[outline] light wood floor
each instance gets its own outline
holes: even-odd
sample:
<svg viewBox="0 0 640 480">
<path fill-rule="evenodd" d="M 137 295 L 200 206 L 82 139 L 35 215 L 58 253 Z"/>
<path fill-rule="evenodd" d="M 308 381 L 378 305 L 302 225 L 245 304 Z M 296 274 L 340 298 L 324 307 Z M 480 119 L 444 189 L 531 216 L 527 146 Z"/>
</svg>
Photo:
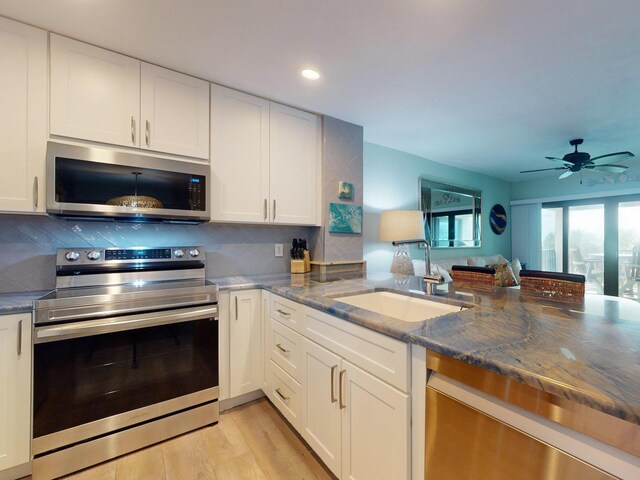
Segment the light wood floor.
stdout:
<svg viewBox="0 0 640 480">
<path fill-rule="evenodd" d="M 315 457 L 269 402 L 264 398 L 222 413 L 218 425 L 200 429 L 66 477 L 67 480 L 197 480 L 329 480 L 335 479 Z"/>
</svg>

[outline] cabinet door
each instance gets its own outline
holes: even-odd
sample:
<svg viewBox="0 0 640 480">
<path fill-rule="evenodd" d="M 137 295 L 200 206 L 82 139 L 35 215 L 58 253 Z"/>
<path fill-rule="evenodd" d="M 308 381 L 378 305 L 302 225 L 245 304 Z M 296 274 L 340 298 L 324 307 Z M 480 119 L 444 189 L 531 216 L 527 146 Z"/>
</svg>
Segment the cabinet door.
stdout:
<svg viewBox="0 0 640 480">
<path fill-rule="evenodd" d="M 305 439 L 316 453 L 336 476 L 340 477 L 341 461 L 341 412 L 339 402 L 339 392 L 338 379 L 342 361 L 340 357 L 310 340 L 303 339 L 303 361 L 302 369 L 304 376 L 302 383 L 303 387 L 301 420 L 302 424 L 301 433 Z"/>
<path fill-rule="evenodd" d="M 44 31 L 2 18 L 0 18 L 0 90 L 0 171 L 0 211 L 18 211 L 25 212 L 44 211 L 44 165 L 46 150 L 47 37 Z"/>
<path fill-rule="evenodd" d="M 0 392 L 0 471 L 23 464 L 30 461 L 31 413 L 31 314 L 26 314 L 0 316 L 0 383 L 1 387 Z"/>
<path fill-rule="evenodd" d="M 199 158 L 209 160 L 209 83 L 196 78 L 150 64 L 142 63 L 141 78 L 141 135 L 140 144 L 142 148 L 173 154 Z"/>
<path fill-rule="evenodd" d="M 140 62 L 132 58 L 56 35 L 50 35 L 50 96 L 50 134 L 125 146 L 139 146 L 140 76 Z"/>
<path fill-rule="evenodd" d="M 319 134 L 319 116 L 278 104 L 272 102 L 270 106 L 270 177 L 271 209 L 270 218 L 273 223 L 315 225 L 317 221 L 318 200 Z"/>
<path fill-rule="evenodd" d="M 260 290 L 247 290 L 249 291 L 231 292 L 230 300 L 230 398 L 257 390 L 261 388 L 262 348 L 260 310 Z"/>
<path fill-rule="evenodd" d="M 211 212 L 213 221 L 257 223 L 269 222 L 269 101 L 216 85 L 211 86 Z"/>
<path fill-rule="evenodd" d="M 342 362 L 341 401 L 344 405 L 342 424 L 342 478 L 355 480 L 394 479 L 409 479 L 410 450 L 409 445 L 410 430 L 409 425 L 409 396 L 346 361 Z"/>
<path fill-rule="evenodd" d="M 262 360 L 261 374 L 262 378 L 262 389 L 267 396 L 270 390 L 271 380 L 270 353 L 268 347 L 271 343 L 272 333 L 271 328 L 270 309 L 271 293 L 262 289 L 261 293 L 262 309 L 261 313 L 262 331 L 262 342 L 261 346 Z"/>
</svg>

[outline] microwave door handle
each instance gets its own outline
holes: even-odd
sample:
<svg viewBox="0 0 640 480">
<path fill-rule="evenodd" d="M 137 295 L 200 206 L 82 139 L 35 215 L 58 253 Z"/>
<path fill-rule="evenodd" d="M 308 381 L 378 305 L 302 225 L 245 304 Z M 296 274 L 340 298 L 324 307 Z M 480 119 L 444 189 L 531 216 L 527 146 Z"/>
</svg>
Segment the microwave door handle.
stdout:
<svg viewBox="0 0 640 480">
<path fill-rule="evenodd" d="M 60 325 L 36 327 L 34 343 L 42 343 L 116 332 L 184 322 L 210 318 L 218 321 L 218 307 L 215 305 L 203 308 L 197 307 L 177 311 L 149 313 L 119 317 L 113 317 Z"/>
</svg>

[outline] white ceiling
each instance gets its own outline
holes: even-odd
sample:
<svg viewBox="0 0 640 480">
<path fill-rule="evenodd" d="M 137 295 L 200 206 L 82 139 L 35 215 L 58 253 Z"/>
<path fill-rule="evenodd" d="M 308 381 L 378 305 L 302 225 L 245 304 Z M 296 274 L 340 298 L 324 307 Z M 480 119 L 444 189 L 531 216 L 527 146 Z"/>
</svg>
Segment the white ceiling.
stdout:
<svg viewBox="0 0 640 480">
<path fill-rule="evenodd" d="M 532 179 L 544 174 L 519 175 L 518 170 L 557 166 L 544 159 L 545 155 L 561 156 L 570 151 L 569 138 L 585 137 L 584 150 L 594 155 L 629 149 L 640 156 L 640 4 L 637 0 L 321 0 L 0 0 L 0 14 L 142 59 L 266 97 L 364 125 L 365 140 L 510 180 Z M 297 72 L 307 65 L 318 69 L 324 77 L 314 84 L 301 78 Z"/>
</svg>

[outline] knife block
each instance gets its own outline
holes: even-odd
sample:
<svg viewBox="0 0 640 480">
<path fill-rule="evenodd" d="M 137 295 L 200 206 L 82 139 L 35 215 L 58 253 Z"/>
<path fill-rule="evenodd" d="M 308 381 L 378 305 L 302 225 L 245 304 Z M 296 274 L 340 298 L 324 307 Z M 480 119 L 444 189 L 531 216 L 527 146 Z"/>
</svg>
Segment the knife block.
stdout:
<svg viewBox="0 0 640 480">
<path fill-rule="evenodd" d="M 306 273 L 311 272 L 309 251 L 305 249 L 304 255 L 304 259 L 295 259 L 297 260 L 291 259 L 291 273 L 296 274 L 300 273 L 302 274 Z"/>
</svg>

